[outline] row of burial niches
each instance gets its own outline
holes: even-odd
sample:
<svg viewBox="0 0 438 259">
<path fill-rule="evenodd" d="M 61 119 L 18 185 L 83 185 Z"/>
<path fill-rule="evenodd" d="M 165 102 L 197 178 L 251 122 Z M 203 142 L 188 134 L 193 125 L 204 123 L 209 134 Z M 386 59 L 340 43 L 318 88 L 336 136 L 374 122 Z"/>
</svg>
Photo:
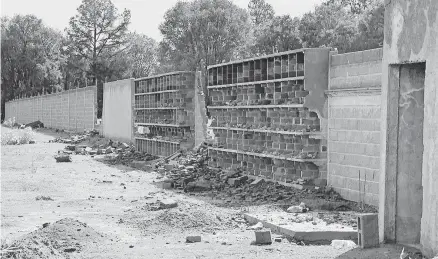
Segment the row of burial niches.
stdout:
<svg viewBox="0 0 438 259">
<path fill-rule="evenodd" d="M 263 58 L 226 65 L 222 65 L 209 69 L 208 74 L 209 78 L 208 83 L 209 86 L 223 85 L 248 82 L 254 82 L 266 80 L 271 80 L 295 77 L 300 77 L 304 76 L 304 52 L 296 52 L 298 53 L 284 54 L 279 56 Z"/>
</svg>

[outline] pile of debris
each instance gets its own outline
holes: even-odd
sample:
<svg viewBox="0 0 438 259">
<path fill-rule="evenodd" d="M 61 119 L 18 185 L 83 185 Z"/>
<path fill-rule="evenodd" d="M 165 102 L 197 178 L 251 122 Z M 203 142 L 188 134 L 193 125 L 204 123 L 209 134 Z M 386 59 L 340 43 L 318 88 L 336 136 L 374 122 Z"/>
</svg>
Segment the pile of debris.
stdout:
<svg viewBox="0 0 438 259">
<path fill-rule="evenodd" d="M 110 239 L 105 235 L 101 234 L 86 224 L 70 218 L 65 218 L 51 224 L 49 223 L 45 223 L 37 230 L 27 234 L 7 245 L 2 243 L 1 258 L 68 258 L 77 257 L 79 253 L 85 251 L 95 243 L 102 243 L 107 241 Z"/>
<path fill-rule="evenodd" d="M 157 172 L 161 175 L 158 177 L 164 188 L 173 188 L 182 190 L 193 193 L 199 192 L 204 196 L 209 196 L 223 204 L 223 203 L 231 205 L 238 204 L 252 204 L 275 203 L 289 205 L 300 204 L 301 199 L 312 198 L 317 198 L 329 201 L 342 201 L 340 195 L 335 192 L 330 188 L 320 187 L 310 185 L 304 180 L 300 179 L 290 186 L 262 179 L 251 179 L 246 175 L 242 169 L 231 170 L 225 170 L 218 168 L 213 168 L 208 166 L 207 144 L 204 144 L 196 150 L 184 153 L 180 152 L 166 159 L 164 159 L 155 165 Z"/>
<path fill-rule="evenodd" d="M 123 151 L 118 153 L 117 156 L 112 156 L 106 157 L 105 162 L 112 165 L 120 164 L 128 166 L 134 161 L 151 161 L 156 159 L 159 157 L 146 153 L 139 152 L 132 149 L 131 149 L 127 152 L 123 152 Z"/>
<path fill-rule="evenodd" d="M 49 143 L 57 143 L 74 144 L 78 144 L 92 137 L 99 135 L 99 132 L 96 130 L 88 130 L 90 131 L 85 131 L 85 133 L 80 135 L 73 135 L 68 138 L 65 138 L 59 137 L 53 140 L 50 140 Z"/>
</svg>

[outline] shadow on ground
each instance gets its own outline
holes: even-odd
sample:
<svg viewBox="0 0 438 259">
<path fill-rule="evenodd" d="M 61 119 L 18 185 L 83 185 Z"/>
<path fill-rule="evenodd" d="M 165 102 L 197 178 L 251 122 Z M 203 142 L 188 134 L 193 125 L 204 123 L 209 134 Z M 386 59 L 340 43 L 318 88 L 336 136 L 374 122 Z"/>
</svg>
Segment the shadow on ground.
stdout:
<svg viewBox="0 0 438 259">
<path fill-rule="evenodd" d="M 418 259 L 423 258 L 420 251 L 417 249 L 400 245 L 392 244 L 384 244 L 379 247 L 366 249 L 356 248 L 348 251 L 335 258 L 338 259 L 385 259 L 387 258 L 396 259 L 400 258 L 400 255 L 403 249 L 405 253 L 409 253 L 411 259 Z"/>
</svg>

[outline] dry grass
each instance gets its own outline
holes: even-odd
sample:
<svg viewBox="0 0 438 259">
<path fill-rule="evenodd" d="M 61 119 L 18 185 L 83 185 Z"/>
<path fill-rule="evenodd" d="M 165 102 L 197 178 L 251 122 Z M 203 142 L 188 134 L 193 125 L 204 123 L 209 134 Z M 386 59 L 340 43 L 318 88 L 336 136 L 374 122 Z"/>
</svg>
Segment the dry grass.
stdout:
<svg viewBox="0 0 438 259">
<path fill-rule="evenodd" d="M 29 126 L 29 128 L 21 129 L 11 129 L 3 127 L 2 126 L 1 139 L 1 145 L 19 145 L 33 143 L 35 138 L 35 134 Z"/>
</svg>

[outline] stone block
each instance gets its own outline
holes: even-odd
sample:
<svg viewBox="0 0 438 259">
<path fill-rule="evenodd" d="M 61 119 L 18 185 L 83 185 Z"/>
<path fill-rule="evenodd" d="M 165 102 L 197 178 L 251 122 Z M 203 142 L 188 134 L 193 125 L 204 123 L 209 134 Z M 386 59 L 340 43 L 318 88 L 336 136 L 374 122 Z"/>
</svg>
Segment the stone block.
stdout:
<svg viewBox="0 0 438 259">
<path fill-rule="evenodd" d="M 269 230 L 256 230 L 255 233 L 256 241 L 255 239 L 255 244 L 263 245 L 266 244 L 272 244 L 271 232 L 270 228 Z"/>
<path fill-rule="evenodd" d="M 357 219 L 358 231 L 358 245 L 362 248 L 369 248 L 377 246 L 379 243 L 379 239 L 378 218 L 378 214 L 376 213 L 370 213 L 366 214 L 362 214 L 358 215 Z"/>
</svg>

